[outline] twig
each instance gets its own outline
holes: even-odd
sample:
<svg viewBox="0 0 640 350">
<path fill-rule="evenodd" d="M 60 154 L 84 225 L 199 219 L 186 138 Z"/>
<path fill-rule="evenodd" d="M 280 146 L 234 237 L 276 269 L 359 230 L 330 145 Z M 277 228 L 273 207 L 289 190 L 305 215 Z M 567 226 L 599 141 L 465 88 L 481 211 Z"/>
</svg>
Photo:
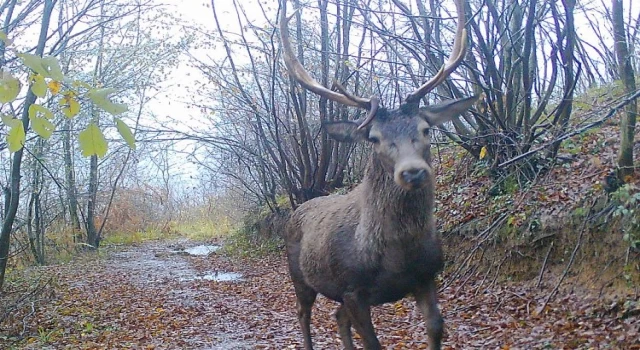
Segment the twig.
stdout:
<svg viewBox="0 0 640 350">
<path fill-rule="evenodd" d="M 447 283 L 441 288 L 444 289 L 450 285 L 460 274 L 461 270 L 466 266 L 471 258 L 482 245 L 492 236 L 489 234 L 507 218 L 507 212 L 503 212 L 499 218 L 476 238 L 481 239 L 471 251 L 464 260 L 459 266 L 451 275 L 448 279 Z"/>
<path fill-rule="evenodd" d="M 497 267 L 494 277 L 492 281 L 488 286 L 487 289 L 491 288 L 495 283 L 497 280 L 499 276 L 500 271 L 502 266 L 506 261 L 510 254 L 509 253 L 505 255 Z"/>
<path fill-rule="evenodd" d="M 37 286 L 27 293 L 23 295 L 16 300 L 12 304 L 14 305 L 8 305 L 4 311 L 4 313 L 0 317 L 0 323 L 2 323 L 12 312 L 20 307 L 25 301 L 30 300 L 38 295 L 44 291 L 45 287 L 51 284 L 54 278 L 49 278 L 46 282 L 41 284 L 39 280 Z"/>
<path fill-rule="evenodd" d="M 492 269 L 492 266 L 490 266 L 487 270 L 483 277 L 483 278 L 480 283 L 476 289 L 475 293 L 474 291 L 474 296 L 477 296 L 481 288 L 484 284 Z"/>
<path fill-rule="evenodd" d="M 546 299 L 543 305 L 539 309 L 538 314 L 542 312 L 549 302 L 557 292 L 561 284 L 566 277 L 576 256 L 577 252 L 580 247 L 582 239 L 586 230 L 586 225 L 589 220 L 592 211 L 598 199 L 594 199 L 589 209 L 588 213 L 583 221 L 579 236 L 568 263 L 567 264 L 560 279 Z"/>
<path fill-rule="evenodd" d="M 551 252 L 554 245 L 554 241 L 551 241 L 551 243 L 548 250 L 544 260 L 541 268 L 540 271 L 536 285 L 536 288 L 539 288 L 543 277 L 547 262 Z"/>
</svg>

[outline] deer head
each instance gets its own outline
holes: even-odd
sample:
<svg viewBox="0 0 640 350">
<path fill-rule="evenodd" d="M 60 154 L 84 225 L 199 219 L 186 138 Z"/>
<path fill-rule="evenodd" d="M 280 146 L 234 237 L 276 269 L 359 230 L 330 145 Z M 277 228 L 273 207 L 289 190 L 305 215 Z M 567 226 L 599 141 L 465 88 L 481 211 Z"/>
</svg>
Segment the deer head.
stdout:
<svg viewBox="0 0 640 350">
<path fill-rule="evenodd" d="M 420 103 L 424 96 L 444 81 L 463 60 L 467 47 L 463 0 L 456 0 L 458 23 L 451 56 L 436 75 L 405 97 L 399 108 L 390 110 L 380 107 L 378 97 L 364 98 L 349 94 L 339 82 L 334 82 L 337 92 L 320 84 L 308 73 L 297 59 L 292 47 L 288 32 L 288 23 L 291 17 L 286 18 L 286 0 L 285 0 L 280 19 L 280 31 L 285 64 L 290 75 L 306 89 L 335 102 L 368 110 L 366 117 L 360 120 L 329 122 L 322 124 L 330 136 L 338 141 L 345 142 L 368 141 L 373 145 L 374 153 L 384 169 L 400 187 L 406 190 L 420 189 L 428 184 L 433 174 L 430 163 L 430 133 L 431 129 L 453 119 L 468 109 L 477 100 L 476 96 L 449 101 L 436 105 L 420 107 Z"/>
</svg>

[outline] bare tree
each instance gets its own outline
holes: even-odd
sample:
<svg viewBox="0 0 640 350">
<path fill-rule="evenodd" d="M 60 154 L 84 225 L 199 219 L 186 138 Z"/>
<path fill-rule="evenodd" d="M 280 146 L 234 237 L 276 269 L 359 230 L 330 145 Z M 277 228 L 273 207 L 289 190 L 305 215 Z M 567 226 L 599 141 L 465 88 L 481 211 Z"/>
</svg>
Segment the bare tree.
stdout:
<svg viewBox="0 0 640 350">
<path fill-rule="evenodd" d="M 614 31 L 615 50 L 617 61 L 619 76 L 623 83 L 625 92 L 630 95 L 636 91 L 635 73 L 632 65 L 630 53 L 627 42 L 627 32 L 623 18 L 623 0 L 612 0 L 612 24 Z M 633 101 L 625 107 L 625 114 L 621 118 L 620 126 L 621 142 L 618 160 L 619 176 L 623 181 L 626 176 L 633 174 L 634 170 L 633 153 L 635 127 L 637 111 L 637 102 Z"/>
<path fill-rule="evenodd" d="M 24 148 L 15 152 L 12 159 L 11 172 L 11 182 L 6 195 L 9 199 L 4 221 L 0 233 L 0 289 L 2 289 L 5 277 L 5 273 L 9 255 L 10 239 L 19 204 L 20 192 L 20 185 Z M 44 0 L 44 7 L 38 42 L 35 52 L 40 56 L 44 53 L 51 16 L 55 2 L 54 0 Z M 30 89 L 27 93 L 23 106 L 21 116 L 23 126 L 25 131 L 29 129 L 30 122 L 28 109 L 36 100 L 36 96 Z"/>
</svg>

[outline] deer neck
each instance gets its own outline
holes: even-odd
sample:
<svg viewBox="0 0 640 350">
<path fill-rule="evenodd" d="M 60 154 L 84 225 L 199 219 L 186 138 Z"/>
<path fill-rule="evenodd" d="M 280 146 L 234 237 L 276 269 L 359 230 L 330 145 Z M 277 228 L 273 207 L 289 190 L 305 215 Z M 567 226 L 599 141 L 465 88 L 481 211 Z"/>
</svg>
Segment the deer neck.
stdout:
<svg viewBox="0 0 640 350">
<path fill-rule="evenodd" d="M 407 238 L 420 234 L 426 234 L 432 226 L 433 218 L 433 206 L 434 194 L 433 181 L 423 188 L 418 190 L 408 191 L 403 189 L 394 182 L 390 169 L 386 169 L 380 160 L 374 154 L 369 161 L 363 184 L 362 203 L 362 213 L 359 230 L 362 234 L 368 236 L 366 240 L 373 239 L 381 243 L 391 240 Z"/>
</svg>

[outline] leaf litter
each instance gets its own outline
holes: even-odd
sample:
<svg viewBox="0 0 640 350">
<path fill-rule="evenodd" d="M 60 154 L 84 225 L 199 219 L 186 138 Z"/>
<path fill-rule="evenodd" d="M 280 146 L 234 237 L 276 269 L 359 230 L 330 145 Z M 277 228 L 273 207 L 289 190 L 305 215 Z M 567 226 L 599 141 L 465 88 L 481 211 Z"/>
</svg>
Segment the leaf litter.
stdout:
<svg viewBox="0 0 640 350">
<path fill-rule="evenodd" d="M 85 258 L 72 263 L 43 268 L 46 274 L 55 276 L 56 282 L 47 300 L 17 313 L 0 324 L 0 345 L 28 349 L 301 349 L 302 343 L 295 308 L 295 296 L 289 279 L 284 255 L 249 259 L 230 258 L 218 253 L 201 256 L 178 254 L 171 242 L 150 242 L 134 247 L 119 248 L 103 258 Z M 640 349 L 640 307 L 636 300 L 621 297 L 599 298 L 585 291 L 564 290 L 540 311 L 548 292 L 524 283 L 511 283 L 487 287 L 479 281 L 451 282 L 440 293 L 441 309 L 446 325 L 443 349 Z M 427 349 L 425 323 L 409 297 L 401 301 L 373 308 L 372 315 L 378 336 L 385 349 Z M 316 349 L 342 349 L 333 315 L 338 304 L 320 296 L 315 305 L 312 320 L 312 333 Z M 218 281 L 200 277 L 224 273 L 243 275 L 241 280 Z M 356 334 L 356 345 L 362 347 Z"/>
</svg>

